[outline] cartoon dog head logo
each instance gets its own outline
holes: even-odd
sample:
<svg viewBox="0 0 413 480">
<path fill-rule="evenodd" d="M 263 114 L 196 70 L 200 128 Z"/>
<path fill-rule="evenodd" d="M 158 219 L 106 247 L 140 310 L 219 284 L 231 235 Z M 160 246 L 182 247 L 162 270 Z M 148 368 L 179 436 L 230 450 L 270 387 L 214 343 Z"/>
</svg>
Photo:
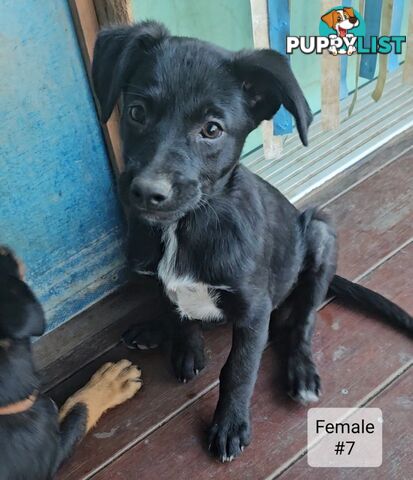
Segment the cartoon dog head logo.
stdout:
<svg viewBox="0 0 413 480">
<path fill-rule="evenodd" d="M 353 8 L 345 7 L 341 9 L 335 9 L 322 16 L 321 19 L 323 22 L 327 24 L 330 29 L 334 29 L 340 37 L 344 37 L 348 35 L 348 31 L 358 26 L 359 26 L 360 22 L 356 16 Z"/>
<path fill-rule="evenodd" d="M 337 7 L 324 14 L 321 18 L 321 24 L 324 28 L 320 27 L 320 33 L 329 37 L 332 41 L 332 45 L 329 49 L 329 52 L 334 55 L 343 54 L 352 55 L 356 50 L 355 44 L 353 43 L 352 38 L 361 34 L 360 29 L 362 20 L 359 14 L 352 7 Z M 344 47 L 338 48 L 337 45 L 344 45 Z"/>
</svg>

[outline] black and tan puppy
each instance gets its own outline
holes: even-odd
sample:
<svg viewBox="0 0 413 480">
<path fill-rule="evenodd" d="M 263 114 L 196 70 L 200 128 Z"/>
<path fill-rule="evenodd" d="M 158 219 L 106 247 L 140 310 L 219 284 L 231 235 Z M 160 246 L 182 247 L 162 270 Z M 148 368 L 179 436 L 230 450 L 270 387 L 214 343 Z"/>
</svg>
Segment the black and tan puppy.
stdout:
<svg viewBox="0 0 413 480">
<path fill-rule="evenodd" d="M 121 99 L 121 132 L 126 169 L 120 179 L 120 194 L 128 209 L 130 255 L 135 271 L 158 275 L 173 306 L 168 322 L 173 328 L 172 360 L 178 377 L 185 382 L 197 374 L 204 366 L 203 343 L 199 321 L 230 320 L 234 326 L 231 352 L 220 374 L 220 394 L 210 433 L 210 447 L 224 461 L 235 458 L 250 441 L 250 402 L 262 353 L 267 340 L 271 312 L 290 325 L 288 372 L 291 396 L 302 402 L 318 400 L 320 381 L 312 356 L 311 341 L 317 310 L 329 291 L 348 302 L 380 314 L 397 325 L 413 331 L 412 317 L 398 307 L 377 294 L 336 276 L 336 238 L 334 229 L 325 215 L 314 209 L 300 212 L 276 189 L 240 164 L 240 155 L 247 135 L 265 119 L 271 119 L 282 104 L 293 114 L 302 143 L 307 145 L 307 131 L 312 119 L 310 109 L 285 57 L 272 50 L 232 52 L 196 39 L 171 36 L 163 26 L 153 21 L 105 30 L 98 37 L 94 54 L 93 79 L 103 121 L 107 121 L 117 100 Z M 124 340 L 131 346 L 153 342 L 138 326 L 127 333 Z"/>
<path fill-rule="evenodd" d="M 105 365 L 96 373 L 85 387 L 69 398 L 59 413 L 53 401 L 39 392 L 40 384 L 33 364 L 30 337 L 41 335 L 46 327 L 43 310 L 30 289 L 24 281 L 22 267 L 8 248 L 0 247 L 0 480 L 47 480 L 52 478 L 60 465 L 72 452 L 75 446 L 95 424 L 105 411 L 131 398 L 141 388 L 140 371 L 127 360 L 123 360 L 115 364 L 109 363 Z"/>
</svg>

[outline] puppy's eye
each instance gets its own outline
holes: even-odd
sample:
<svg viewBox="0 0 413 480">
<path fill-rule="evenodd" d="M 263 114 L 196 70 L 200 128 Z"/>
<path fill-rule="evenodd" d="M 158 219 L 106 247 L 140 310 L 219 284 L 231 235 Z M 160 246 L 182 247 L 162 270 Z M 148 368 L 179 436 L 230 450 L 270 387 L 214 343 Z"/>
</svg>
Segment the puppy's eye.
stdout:
<svg viewBox="0 0 413 480">
<path fill-rule="evenodd" d="M 210 121 L 205 124 L 202 129 L 200 133 L 201 134 L 203 138 L 211 139 L 215 139 L 221 136 L 223 131 L 221 125 L 217 122 Z"/>
<path fill-rule="evenodd" d="M 132 120 L 142 125 L 146 124 L 146 111 L 144 106 L 140 104 L 138 105 L 134 105 L 130 107 L 129 108 L 129 115 Z"/>
</svg>

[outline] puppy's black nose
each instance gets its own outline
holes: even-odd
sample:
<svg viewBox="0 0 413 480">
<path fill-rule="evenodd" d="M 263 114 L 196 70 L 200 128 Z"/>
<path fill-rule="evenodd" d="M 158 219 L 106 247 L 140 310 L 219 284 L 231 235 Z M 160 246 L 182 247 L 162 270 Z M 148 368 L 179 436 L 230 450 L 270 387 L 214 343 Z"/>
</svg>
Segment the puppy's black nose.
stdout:
<svg viewBox="0 0 413 480">
<path fill-rule="evenodd" d="M 131 193 L 134 200 L 140 207 L 147 208 L 155 208 L 159 207 L 169 199 L 172 193 L 172 187 L 169 181 L 165 179 L 134 178 L 131 187 Z"/>
<path fill-rule="evenodd" d="M 354 25 L 355 24 L 356 24 L 358 20 L 357 17 L 350 17 L 349 19 L 350 23 Z"/>
</svg>

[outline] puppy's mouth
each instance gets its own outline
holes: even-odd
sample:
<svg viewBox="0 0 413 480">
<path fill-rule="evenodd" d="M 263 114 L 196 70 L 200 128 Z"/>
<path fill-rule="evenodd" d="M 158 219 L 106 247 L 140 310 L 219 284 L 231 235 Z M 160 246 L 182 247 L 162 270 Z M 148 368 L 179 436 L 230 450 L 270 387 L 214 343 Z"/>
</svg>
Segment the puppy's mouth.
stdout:
<svg viewBox="0 0 413 480">
<path fill-rule="evenodd" d="M 340 37 L 345 37 L 347 33 L 347 29 L 343 28 L 339 26 L 338 27 Z"/>
<path fill-rule="evenodd" d="M 174 205 L 174 208 L 162 209 L 150 209 L 144 208 L 132 202 L 130 205 L 136 215 L 145 221 L 151 224 L 156 224 L 167 225 L 176 222 L 187 215 L 191 211 L 197 208 L 201 201 L 202 194 L 200 192 L 190 199 L 188 199 L 184 202 L 180 203 L 178 206 Z"/>
<path fill-rule="evenodd" d="M 184 216 L 186 212 L 179 210 L 170 210 L 166 211 L 162 210 L 151 210 L 143 209 L 137 206 L 133 206 L 133 209 L 138 216 L 149 223 L 154 224 L 167 224 L 175 222 Z"/>
</svg>

